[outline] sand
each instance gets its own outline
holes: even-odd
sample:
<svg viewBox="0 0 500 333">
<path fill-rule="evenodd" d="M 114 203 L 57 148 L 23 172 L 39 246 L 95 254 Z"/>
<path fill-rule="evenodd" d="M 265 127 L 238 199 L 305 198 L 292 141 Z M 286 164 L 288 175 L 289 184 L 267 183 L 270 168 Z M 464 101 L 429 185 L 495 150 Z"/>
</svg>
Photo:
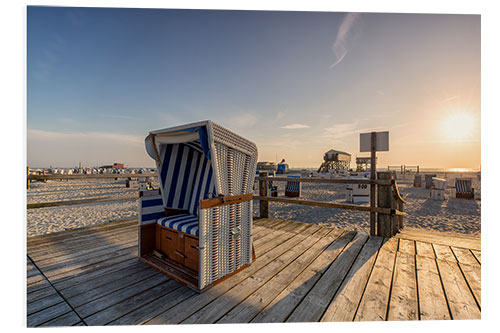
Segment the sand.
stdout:
<svg viewBox="0 0 500 333">
<path fill-rule="evenodd" d="M 471 173 L 476 200 L 457 199 L 450 196 L 450 190 L 446 190 L 446 201 L 430 200 L 429 189 L 413 187 L 413 174 L 407 174 L 404 179 L 398 174 L 399 190 L 407 202 L 404 209 L 408 214 L 405 218 L 405 226 L 438 231 L 474 235 L 481 233 L 481 184 L 476 175 Z M 27 236 L 39 235 L 112 221 L 137 217 L 137 199 L 110 202 L 34 209 L 27 210 Z M 136 193 L 137 189 L 126 188 L 124 179 L 89 179 L 91 180 L 48 181 L 47 183 L 33 182 L 27 193 L 27 202 L 32 203 L 130 195 Z M 350 230 L 369 231 L 369 213 L 364 212 L 270 202 L 270 217 L 284 219 Z M 345 203 L 345 184 L 324 184 L 302 183 L 302 199 L 310 200 Z M 447 173 L 448 184 L 453 186 L 455 177 L 461 174 Z M 279 196 L 284 195 L 284 182 L 274 182 L 278 186 Z M 254 207 L 254 214 L 258 214 L 258 202 Z M 438 174 L 438 176 L 444 178 L 445 174 Z"/>
</svg>

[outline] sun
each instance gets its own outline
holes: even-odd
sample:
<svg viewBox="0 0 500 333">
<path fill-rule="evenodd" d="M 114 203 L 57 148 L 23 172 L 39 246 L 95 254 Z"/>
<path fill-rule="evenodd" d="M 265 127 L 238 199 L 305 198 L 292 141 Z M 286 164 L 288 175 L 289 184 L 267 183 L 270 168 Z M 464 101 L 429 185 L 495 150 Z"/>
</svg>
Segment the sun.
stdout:
<svg viewBox="0 0 500 333">
<path fill-rule="evenodd" d="M 474 135 L 475 128 L 477 123 L 477 119 L 472 113 L 466 112 L 457 112 L 451 114 L 444 119 L 442 125 L 442 130 L 445 137 L 449 140 L 453 141 L 457 141 L 469 139 Z"/>
</svg>

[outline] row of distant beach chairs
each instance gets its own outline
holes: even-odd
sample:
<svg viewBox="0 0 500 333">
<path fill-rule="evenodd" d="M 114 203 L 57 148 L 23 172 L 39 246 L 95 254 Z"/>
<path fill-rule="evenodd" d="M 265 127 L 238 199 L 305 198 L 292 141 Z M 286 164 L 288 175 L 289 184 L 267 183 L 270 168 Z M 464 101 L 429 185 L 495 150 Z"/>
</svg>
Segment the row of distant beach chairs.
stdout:
<svg viewBox="0 0 500 333">
<path fill-rule="evenodd" d="M 285 189 L 285 196 L 290 197 L 301 197 L 301 182 L 291 180 L 286 182 Z M 278 197 L 278 187 L 272 183 L 274 182 L 269 180 L 268 184 L 269 188 L 270 196 L 274 197 Z M 276 172 L 272 171 L 257 171 L 257 175 L 263 176 L 274 177 Z M 289 174 L 288 178 L 301 178 L 298 176 L 290 176 Z M 258 186 L 257 182 L 255 186 Z"/>
<path fill-rule="evenodd" d="M 414 187 L 424 187 L 432 190 L 430 195 L 432 199 L 445 200 L 444 194 L 447 186 L 447 180 L 445 179 L 437 178 L 437 174 L 427 174 L 423 175 L 417 174 L 414 180 Z M 474 199 L 474 189 L 472 186 L 472 178 L 455 178 L 455 197 L 458 198 L 470 199 Z"/>
</svg>

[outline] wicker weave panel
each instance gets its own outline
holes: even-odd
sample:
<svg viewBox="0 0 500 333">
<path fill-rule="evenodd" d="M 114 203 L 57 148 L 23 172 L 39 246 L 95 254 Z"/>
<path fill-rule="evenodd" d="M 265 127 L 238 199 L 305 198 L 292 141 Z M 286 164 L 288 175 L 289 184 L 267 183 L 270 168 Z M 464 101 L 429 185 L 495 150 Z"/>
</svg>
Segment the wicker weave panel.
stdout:
<svg viewBox="0 0 500 333">
<path fill-rule="evenodd" d="M 243 266 L 251 263 L 251 243 L 252 203 L 252 201 L 200 210 L 200 259 L 199 282 L 199 288 L 202 289 L 221 278 L 229 274 Z"/>
</svg>

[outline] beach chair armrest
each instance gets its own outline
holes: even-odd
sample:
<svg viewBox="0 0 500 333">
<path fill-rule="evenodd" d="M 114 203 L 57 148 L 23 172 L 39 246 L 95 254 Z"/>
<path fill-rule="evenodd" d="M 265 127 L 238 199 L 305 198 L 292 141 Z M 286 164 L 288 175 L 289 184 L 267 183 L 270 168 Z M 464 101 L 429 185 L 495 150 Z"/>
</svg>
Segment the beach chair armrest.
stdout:
<svg viewBox="0 0 500 333">
<path fill-rule="evenodd" d="M 206 209 L 221 206 L 239 203 L 245 202 L 253 200 L 253 193 L 248 193 L 244 194 L 229 196 L 222 196 L 214 198 L 208 199 L 200 200 L 200 209 Z"/>
</svg>

